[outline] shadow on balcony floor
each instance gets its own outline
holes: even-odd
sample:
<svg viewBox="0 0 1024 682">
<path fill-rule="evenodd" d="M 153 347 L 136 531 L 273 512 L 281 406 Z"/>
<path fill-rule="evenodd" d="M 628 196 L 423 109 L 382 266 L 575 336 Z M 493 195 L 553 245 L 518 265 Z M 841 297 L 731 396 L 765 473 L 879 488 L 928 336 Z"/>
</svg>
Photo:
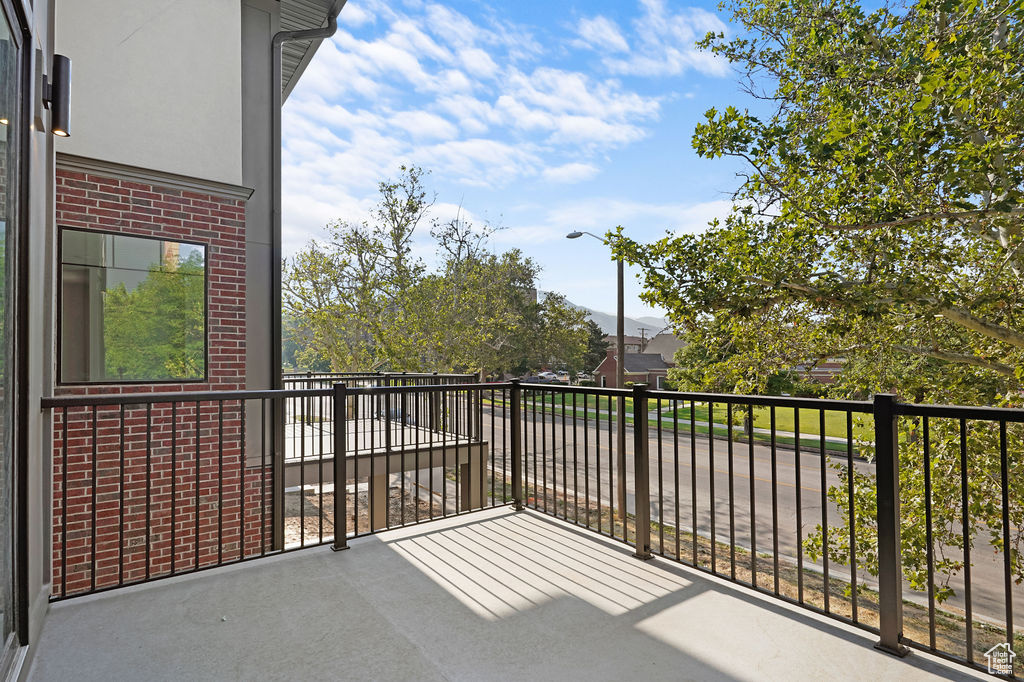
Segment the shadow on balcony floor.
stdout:
<svg viewBox="0 0 1024 682">
<path fill-rule="evenodd" d="M 30 680 L 371 679 L 375 680 L 634 679 L 964 679 L 971 672 L 917 653 L 902 661 L 874 651 L 870 635 L 664 561 L 641 562 L 629 556 L 629 549 L 537 514 L 498 509 L 354 540 L 349 551 L 336 553 L 320 548 L 61 603 L 51 609 L 30 675 Z"/>
</svg>

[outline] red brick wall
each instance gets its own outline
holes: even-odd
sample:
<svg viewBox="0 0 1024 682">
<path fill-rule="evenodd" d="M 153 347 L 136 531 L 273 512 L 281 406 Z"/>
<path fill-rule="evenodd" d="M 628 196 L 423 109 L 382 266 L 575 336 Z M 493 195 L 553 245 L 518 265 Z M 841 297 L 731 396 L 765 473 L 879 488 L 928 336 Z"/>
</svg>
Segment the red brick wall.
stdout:
<svg viewBox="0 0 1024 682">
<path fill-rule="evenodd" d="M 197 429 L 195 403 L 165 403 L 149 406 L 110 407 L 54 409 L 54 465 L 53 582 L 55 595 L 72 594 L 257 554 L 270 543 L 270 474 L 266 467 L 247 466 L 241 437 L 245 418 L 239 402 L 202 403 Z M 57 169 L 57 225 L 204 243 L 207 247 L 207 382 L 56 387 L 56 396 L 244 389 L 245 382 L 245 201 L 81 172 Z"/>
<path fill-rule="evenodd" d="M 208 335 L 208 381 L 203 383 L 163 383 L 139 387 L 134 385 L 59 388 L 58 394 L 170 391 L 231 390 L 245 388 L 245 201 L 57 168 L 56 209 L 58 226 L 104 230 L 133 235 L 204 243 L 207 247 L 208 300 L 207 305 Z"/>
</svg>

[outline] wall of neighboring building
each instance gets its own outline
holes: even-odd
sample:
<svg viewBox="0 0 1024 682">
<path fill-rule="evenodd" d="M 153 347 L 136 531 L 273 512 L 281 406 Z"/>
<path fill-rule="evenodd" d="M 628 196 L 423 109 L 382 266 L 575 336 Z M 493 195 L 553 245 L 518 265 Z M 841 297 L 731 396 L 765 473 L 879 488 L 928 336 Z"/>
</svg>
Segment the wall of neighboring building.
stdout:
<svg viewBox="0 0 1024 682">
<path fill-rule="evenodd" d="M 274 281 L 279 261 L 272 209 L 274 146 L 281 143 L 272 126 L 271 39 L 280 28 L 279 0 L 181 0 L 170 5 L 124 0 L 56 0 L 56 50 L 73 58 L 71 137 L 58 143 L 57 226 L 91 228 L 118 233 L 202 242 L 207 245 L 207 380 L 203 382 L 157 382 L 55 387 L 57 395 L 252 389 L 272 388 L 279 372 L 273 337 L 275 326 Z M 94 467 L 112 454 L 113 426 L 100 424 L 101 444 L 95 454 L 90 448 L 92 425 L 88 409 L 56 415 L 53 426 L 53 565 L 56 594 L 72 593 L 98 582 L 106 585 L 169 569 L 178 555 L 169 546 L 177 525 L 200 532 L 183 513 L 227 529 L 240 528 L 235 536 L 217 537 L 215 545 L 240 553 L 262 543 L 264 529 L 259 521 L 241 518 L 238 507 L 210 508 L 205 483 L 197 484 L 194 463 L 182 462 L 179 469 L 165 457 L 174 436 L 170 415 L 162 408 L 153 410 L 152 443 L 128 439 L 127 458 L 149 456 L 148 447 L 159 448 L 162 455 L 149 464 L 153 484 L 179 479 L 180 491 L 204 489 L 201 506 L 175 509 L 166 497 L 153 499 L 144 536 L 133 528 L 128 539 L 112 536 L 119 525 L 103 516 L 97 523 L 98 535 L 74 536 L 76 524 L 90 514 Z M 268 433 L 258 405 L 252 403 L 244 416 L 230 411 L 222 431 L 204 431 L 196 457 L 213 457 L 228 472 L 220 491 L 233 501 L 237 494 L 260 495 L 259 481 L 269 482 L 259 457 L 242 460 L 243 453 L 262 452 Z M 128 576 L 113 570 L 121 552 L 133 563 L 142 549 L 147 559 Z M 185 561 L 190 542 L 197 562 L 201 541 L 180 532 L 175 539 Z M 121 486 L 128 498 L 134 498 L 131 482 L 97 481 L 99 485 Z M 104 505 L 103 515 L 124 513 L 132 504 Z M 89 557 L 95 549 L 102 552 L 94 572 Z M 196 420 L 183 404 L 176 417 Z M 54 273 L 56 254 L 51 245 L 49 272 Z"/>
<path fill-rule="evenodd" d="M 169 570 L 173 560 L 186 560 L 196 551 L 200 563 L 211 561 L 218 552 L 236 552 L 247 539 L 249 548 L 257 547 L 270 528 L 249 522 L 242 531 L 241 501 L 216 509 L 218 495 L 234 501 L 241 490 L 249 497 L 259 497 L 259 482 L 270 480 L 257 468 L 243 466 L 240 434 L 244 421 L 236 402 L 227 405 L 226 423 L 213 405 L 204 405 L 200 420 L 212 429 L 194 441 L 194 406 L 176 407 L 177 427 L 167 404 L 147 415 L 145 408 L 128 408 L 126 429 L 116 408 L 103 408 L 94 445 L 92 411 L 88 407 L 56 413 L 53 426 L 53 571 L 55 592 L 63 594 L 126 582 Z M 100 384 L 85 386 L 56 386 L 55 395 L 89 395 L 134 392 L 168 392 L 245 389 L 246 336 L 245 331 L 246 286 L 245 199 L 236 192 L 190 189 L 193 179 L 134 177 L 131 170 L 108 165 L 87 171 L 77 159 L 70 167 L 58 162 L 56 219 L 58 227 L 115 230 L 119 233 L 201 243 L 206 246 L 207 380 L 199 383 Z M 228 473 L 219 486 L 210 478 L 198 508 L 184 505 L 198 489 L 194 454 Z M 144 523 L 134 523 L 122 532 L 120 518 L 125 512 L 138 518 L 137 500 L 146 499 L 145 489 L 167 487 L 172 477 L 176 482 L 179 507 L 168 493 L 149 501 Z M 121 503 L 106 504 L 97 509 L 96 534 L 75 531 L 91 524 L 93 487 L 117 490 Z M 216 527 L 229 531 L 213 543 L 190 539 L 185 532 L 198 528 L 197 516 L 203 528 Z M 150 477 L 123 475 L 141 464 Z M 172 526 L 181 527 L 175 540 L 176 555 L 171 550 Z M 95 575 L 90 560 L 94 549 L 99 553 Z M 172 442 L 180 461 L 171 458 Z M 119 565 L 126 562 L 129 570 L 120 573 Z"/>
<path fill-rule="evenodd" d="M 637 383 L 645 383 L 652 389 L 659 388 L 659 377 L 663 383 L 669 368 L 658 366 L 665 364 L 659 355 L 653 354 L 627 354 L 626 370 L 624 374 L 624 380 L 626 384 Z M 616 372 L 618 359 L 613 349 L 608 349 L 606 356 L 595 370 L 594 374 L 597 385 L 603 387 L 618 388 Z M 650 366 L 637 365 L 636 361 L 638 357 L 642 359 L 650 355 Z"/>
<path fill-rule="evenodd" d="M 247 285 L 246 318 L 247 355 L 246 387 L 254 390 L 273 388 L 280 361 L 275 352 L 272 317 L 281 313 L 274 305 L 274 280 L 280 269 L 274 247 L 272 147 L 281 143 L 272 130 L 271 111 L 273 104 L 271 85 L 271 40 L 280 27 L 280 3 L 276 0 L 243 0 L 241 8 L 242 42 L 242 60 L 241 83 L 244 106 L 242 112 L 242 184 L 254 190 L 246 211 L 246 277 Z"/>
<path fill-rule="evenodd" d="M 274 304 L 274 279 L 278 269 L 271 201 L 273 188 L 272 148 L 280 143 L 272 131 L 271 39 L 280 28 L 280 3 L 276 0 L 182 0 L 171 7 L 127 0 L 57 0 L 57 51 L 72 57 L 72 138 L 61 140 L 58 149 L 66 159 L 96 160 L 189 177 L 201 184 L 215 183 L 246 188 L 251 192 L 245 214 L 246 285 L 246 389 L 273 388 L 278 363 L 272 332 L 278 309 Z M 182 35 L 189 35 L 188 50 L 182 50 Z"/>
<path fill-rule="evenodd" d="M 624 338 L 624 349 L 626 353 L 638 353 L 643 352 L 643 343 L 640 337 L 625 335 Z M 615 349 L 617 346 L 617 337 L 614 335 L 606 335 L 603 340 L 609 344 L 610 349 Z"/>
<path fill-rule="evenodd" d="M 131 0 L 56 0 L 56 51 L 73 60 L 71 137 L 59 143 L 59 152 L 231 184 L 242 184 L 241 6 L 238 0 L 178 0 L 172 3 Z"/>
<path fill-rule="evenodd" d="M 80 228 L 110 231 L 122 234 L 198 243 L 206 246 L 206 265 L 207 381 L 200 383 L 154 382 L 141 385 L 142 389 L 165 391 L 233 390 L 244 388 L 245 358 L 245 200 L 240 196 L 186 188 L 171 181 L 138 177 L 113 165 L 86 171 L 79 162 L 69 168 L 58 158 L 56 177 L 56 220 L 58 228 Z M 140 389 L 137 385 L 111 383 L 85 387 L 57 387 L 55 395 L 112 393 Z"/>
</svg>

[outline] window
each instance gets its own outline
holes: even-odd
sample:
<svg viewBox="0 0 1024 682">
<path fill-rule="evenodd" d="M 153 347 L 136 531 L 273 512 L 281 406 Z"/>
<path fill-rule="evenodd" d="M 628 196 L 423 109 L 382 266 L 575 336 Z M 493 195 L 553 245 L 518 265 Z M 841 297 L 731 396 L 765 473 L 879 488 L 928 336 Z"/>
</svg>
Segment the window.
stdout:
<svg viewBox="0 0 1024 682">
<path fill-rule="evenodd" d="M 64 383 L 175 382 L 204 380 L 206 373 L 206 261 L 204 245 L 65 228 L 60 233 L 61 288 L 60 341 L 60 381 Z"/>
</svg>

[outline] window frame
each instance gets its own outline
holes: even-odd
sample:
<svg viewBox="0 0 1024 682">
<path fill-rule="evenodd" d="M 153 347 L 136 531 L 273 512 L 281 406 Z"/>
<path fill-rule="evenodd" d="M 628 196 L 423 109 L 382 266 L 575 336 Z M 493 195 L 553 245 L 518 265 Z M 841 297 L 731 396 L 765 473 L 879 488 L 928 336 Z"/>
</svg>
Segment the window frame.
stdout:
<svg viewBox="0 0 1024 682">
<path fill-rule="evenodd" d="M 97 386 L 197 384 L 208 383 L 209 379 L 210 350 L 209 327 L 209 308 L 210 296 L 209 259 L 212 248 L 209 243 L 161 236 L 143 235 L 106 229 L 86 228 L 58 225 L 56 251 L 57 258 L 56 317 L 56 382 L 58 386 Z M 77 381 L 64 381 L 63 376 L 63 267 L 63 237 L 65 231 L 70 231 L 144 239 L 202 247 L 204 251 L 204 277 L 203 354 L 204 361 L 202 377 L 191 379 L 141 379 L 119 380 Z"/>
<path fill-rule="evenodd" d="M 8 303 L 12 311 L 9 319 L 12 324 L 10 365 L 12 393 L 7 407 L 11 412 L 11 445 L 9 489 L 8 509 L 10 537 L 4 539 L 11 554 L 12 637 L 0 640 L 0 674 L 5 676 L 15 669 L 19 649 L 27 645 L 29 636 L 29 607 L 28 584 L 29 565 L 28 508 L 28 396 L 29 384 L 27 366 L 28 332 L 28 254 L 27 247 L 30 225 L 29 161 L 32 156 L 32 137 L 29 133 L 34 110 L 30 85 L 34 76 L 35 55 L 32 49 L 32 10 L 25 0 L 0 0 L 0 17 L 6 22 L 18 53 L 14 67 L 18 123 L 10 128 L 16 135 L 13 145 L 17 155 L 17 163 L 5 169 L 7 183 L 16 185 L 16 203 L 14 220 L 7 224 L 5 237 L 12 248 L 7 257 L 14 275 Z"/>
</svg>

